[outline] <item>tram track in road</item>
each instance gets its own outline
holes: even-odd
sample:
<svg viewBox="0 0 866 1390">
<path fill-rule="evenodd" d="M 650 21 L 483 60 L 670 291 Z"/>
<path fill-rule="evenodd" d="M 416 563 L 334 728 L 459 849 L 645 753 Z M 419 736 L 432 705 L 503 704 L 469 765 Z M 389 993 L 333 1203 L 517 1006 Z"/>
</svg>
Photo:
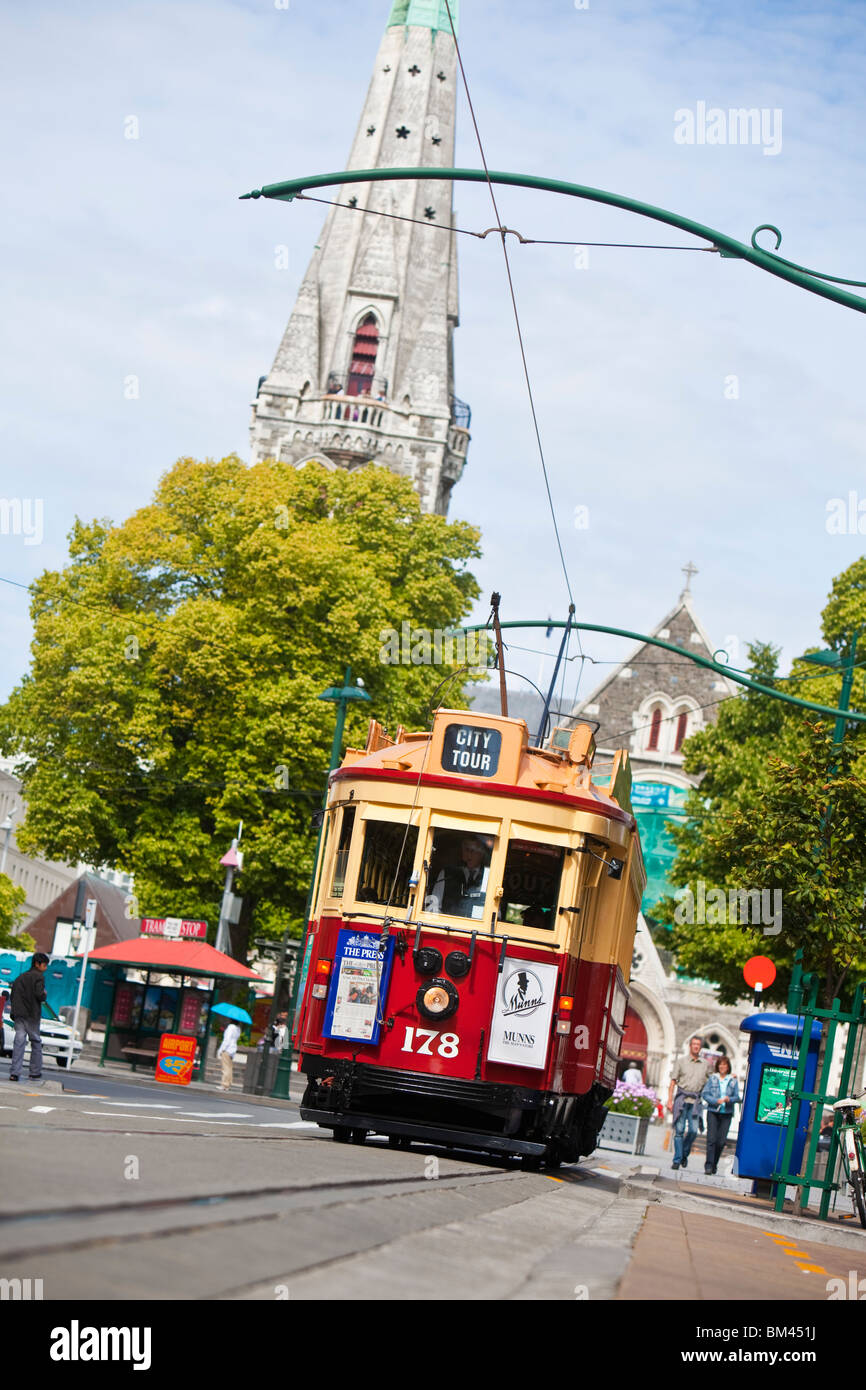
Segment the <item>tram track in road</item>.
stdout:
<svg viewBox="0 0 866 1390">
<path fill-rule="evenodd" d="M 109 1204 L 104 1206 L 80 1205 L 21 1213 L 0 1213 L 0 1257 L 5 1261 L 26 1257 L 38 1251 L 40 1255 L 81 1252 L 119 1242 L 125 1245 L 264 1221 L 327 1205 L 353 1204 L 381 1196 L 409 1195 L 430 1190 L 430 1182 L 422 1176 L 393 1176 L 378 1178 L 367 1177 L 315 1184 L 301 1183 Z M 52 1223 L 86 1222 L 88 1226 L 157 1218 L 164 1213 L 170 1217 L 185 1210 L 199 1215 L 200 1219 L 175 1220 L 151 1229 L 109 1229 L 83 1236 L 57 1240 L 46 1229 L 46 1240 L 39 1240 L 39 1228 Z M 445 1190 L 481 1183 L 519 1180 L 530 1175 L 493 1169 L 480 1169 L 468 1174 L 455 1174 L 437 1179 L 437 1187 Z M 6 1246 L 5 1235 L 27 1229 L 27 1244 Z M 216 1207 L 233 1203 L 238 1214 L 221 1217 L 213 1214 Z M 249 1209 L 264 1202 L 266 1210 Z"/>
<path fill-rule="evenodd" d="M 350 1190 L 357 1196 L 359 1180 L 342 1180 L 312 1187 L 308 1184 L 286 1184 L 189 1196 L 145 1199 L 133 1202 L 122 1202 L 97 1206 L 90 1204 L 71 1205 L 63 1208 L 42 1208 L 38 1211 L 16 1212 L 0 1212 L 0 1234 L 5 1227 L 28 1223 L 96 1215 L 128 1214 L 134 1212 L 210 1205 L 221 1202 L 288 1196 L 302 1193 Z M 417 1186 L 425 1181 L 414 1176 L 402 1178 L 393 1176 L 385 1178 L 367 1178 L 362 1180 L 364 1188 L 389 1187 L 403 1185 Z M 488 1177 L 513 1176 L 494 1169 L 481 1170 L 481 1175 Z M 460 1175 L 440 1180 L 452 1184 Z"/>
<path fill-rule="evenodd" d="M 0 1213 L 0 1265 L 5 1276 L 44 1278 L 46 1299 L 228 1299 L 275 1298 L 274 1288 L 301 1278 L 317 1288 L 319 1278 L 351 1279 L 358 1259 L 389 1263 L 409 1242 L 441 1253 L 463 1248 L 469 1230 L 488 1243 L 519 1232 L 519 1256 L 533 1266 L 536 1260 L 536 1212 L 547 1241 L 559 1243 L 570 1228 L 609 1206 L 613 1195 L 587 1181 L 591 1174 L 562 1173 L 554 1183 L 548 1175 L 489 1166 L 478 1156 L 439 1155 L 439 1177 L 433 1177 L 429 1149 L 392 1154 L 383 1148 L 381 1166 L 375 1162 L 354 1175 L 345 1167 L 346 1149 L 324 1144 L 315 1153 L 301 1144 L 288 1151 L 298 1166 L 297 1180 L 231 1188 L 216 1182 L 214 1191 L 109 1202 L 101 1207 L 80 1202 L 37 1211 Z M 456 1257 L 455 1272 L 466 1278 L 467 1258 Z M 402 1298 L 398 1279 L 384 1297 Z M 362 1150 L 349 1158 L 361 1164 Z M 327 1174 L 331 1160 L 339 1167 Z"/>
</svg>

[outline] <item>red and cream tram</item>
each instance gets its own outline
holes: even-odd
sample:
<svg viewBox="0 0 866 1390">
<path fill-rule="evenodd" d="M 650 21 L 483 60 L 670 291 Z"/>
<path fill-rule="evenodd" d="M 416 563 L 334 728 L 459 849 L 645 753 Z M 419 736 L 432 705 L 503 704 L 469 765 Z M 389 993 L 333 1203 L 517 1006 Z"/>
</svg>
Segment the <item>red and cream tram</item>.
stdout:
<svg viewBox="0 0 866 1390">
<path fill-rule="evenodd" d="M 617 752 L 607 791 L 592 783 L 593 738 L 588 725 L 556 731 L 551 749 L 531 748 L 524 721 L 464 711 L 438 710 L 431 732 L 398 732 L 392 741 L 374 720 L 365 750 L 350 750 L 331 779 L 304 964 L 297 1042 L 307 1083 L 300 1114 L 332 1130 L 335 1140 L 362 1142 L 370 1131 L 386 1135 L 395 1147 L 415 1140 L 478 1149 L 553 1164 L 592 1152 L 614 1082 L 623 1029 L 636 920 L 645 881 L 638 831 L 630 807 L 628 754 Z"/>
</svg>

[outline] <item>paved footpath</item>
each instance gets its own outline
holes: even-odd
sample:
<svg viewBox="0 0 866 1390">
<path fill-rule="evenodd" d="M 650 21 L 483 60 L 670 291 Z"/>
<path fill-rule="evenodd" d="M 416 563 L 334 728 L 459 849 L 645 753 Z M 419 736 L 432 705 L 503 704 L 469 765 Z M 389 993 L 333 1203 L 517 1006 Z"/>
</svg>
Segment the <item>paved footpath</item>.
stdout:
<svg viewBox="0 0 866 1390">
<path fill-rule="evenodd" d="M 735 1220 L 651 1203 L 635 1245 L 633 1255 L 618 1292 L 618 1300 L 764 1301 L 770 1298 L 791 1301 L 827 1301 L 836 1286 L 828 1281 L 840 1277 L 848 1289 L 852 1270 L 857 1281 L 866 1276 L 866 1233 L 859 1250 L 807 1239 L 798 1239 Z"/>
<path fill-rule="evenodd" d="M 839 1287 L 829 1281 L 843 1278 L 848 1289 L 866 1277 L 866 1237 L 842 1196 L 830 1221 L 821 1222 L 812 1210 L 803 1215 L 788 1202 L 784 1212 L 777 1214 L 770 1203 L 752 1196 L 750 1182 L 732 1175 L 732 1152 L 724 1158 L 718 1177 L 703 1175 L 703 1154 L 694 1151 L 689 1169 L 672 1172 L 670 1150 L 663 1149 L 664 1130 L 650 1128 L 646 1154 L 638 1158 L 601 1150 L 593 1157 L 621 1174 L 621 1192 L 646 1201 L 645 1217 L 635 1241 L 632 1257 L 616 1294 L 617 1300 L 634 1301 L 790 1300 L 826 1302 Z"/>
</svg>

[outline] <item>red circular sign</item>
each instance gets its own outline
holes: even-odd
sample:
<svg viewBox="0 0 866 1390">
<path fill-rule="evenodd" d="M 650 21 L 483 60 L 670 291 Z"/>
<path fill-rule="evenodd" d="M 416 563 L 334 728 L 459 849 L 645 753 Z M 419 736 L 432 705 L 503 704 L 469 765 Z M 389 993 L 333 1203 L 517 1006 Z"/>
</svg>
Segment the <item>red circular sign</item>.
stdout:
<svg viewBox="0 0 866 1390">
<path fill-rule="evenodd" d="M 776 968 L 771 959 L 765 956 L 755 955 L 748 960 L 743 969 L 743 973 L 746 983 L 753 989 L 759 986 L 766 989 L 774 982 L 777 973 Z"/>
</svg>

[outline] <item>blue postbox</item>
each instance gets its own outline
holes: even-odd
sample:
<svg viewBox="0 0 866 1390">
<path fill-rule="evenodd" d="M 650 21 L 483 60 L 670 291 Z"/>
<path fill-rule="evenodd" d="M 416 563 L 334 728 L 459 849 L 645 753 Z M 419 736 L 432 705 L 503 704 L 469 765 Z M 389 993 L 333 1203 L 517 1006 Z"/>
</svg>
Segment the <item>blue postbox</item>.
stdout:
<svg viewBox="0 0 866 1390">
<path fill-rule="evenodd" d="M 738 1176 L 768 1183 L 781 1166 L 790 1111 L 790 1101 L 787 1094 L 794 1086 L 804 1025 L 803 1019 L 791 1014 L 764 1012 L 745 1019 L 739 1029 L 751 1035 L 747 1074 L 736 1151 Z M 801 1101 L 792 1158 L 793 1171 L 799 1170 L 806 1139 L 810 1107 L 809 1102 Z M 805 1091 L 814 1090 L 821 1026 L 816 1020 L 812 1024 L 804 1086 Z"/>
</svg>

